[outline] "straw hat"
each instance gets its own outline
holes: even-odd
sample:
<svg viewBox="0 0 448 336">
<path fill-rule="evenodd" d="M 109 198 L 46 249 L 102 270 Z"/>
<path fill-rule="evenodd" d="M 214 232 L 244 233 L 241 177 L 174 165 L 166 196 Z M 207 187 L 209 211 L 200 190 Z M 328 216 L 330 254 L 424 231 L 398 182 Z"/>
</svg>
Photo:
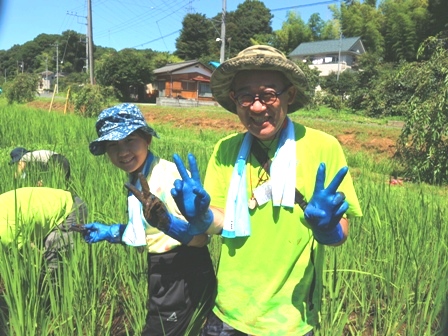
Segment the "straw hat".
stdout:
<svg viewBox="0 0 448 336">
<path fill-rule="evenodd" d="M 286 77 L 297 90 L 295 100 L 288 107 L 288 113 L 292 113 L 305 105 L 309 99 L 305 94 L 307 86 L 307 81 L 305 76 L 300 67 L 290 60 L 280 51 L 272 47 L 265 45 L 254 45 L 243 50 L 237 56 L 226 61 L 219 66 L 213 73 L 211 77 L 211 90 L 214 97 L 220 105 L 232 113 L 236 113 L 236 106 L 233 100 L 230 98 L 229 93 L 232 89 L 233 80 L 236 74 L 241 71 L 253 70 L 268 71 L 279 71 Z"/>
</svg>

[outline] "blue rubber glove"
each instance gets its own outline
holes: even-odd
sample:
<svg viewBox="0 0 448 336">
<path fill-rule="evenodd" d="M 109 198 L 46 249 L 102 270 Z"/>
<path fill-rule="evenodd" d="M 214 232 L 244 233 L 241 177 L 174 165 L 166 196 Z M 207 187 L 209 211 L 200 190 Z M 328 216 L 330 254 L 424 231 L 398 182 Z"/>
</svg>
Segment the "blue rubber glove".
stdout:
<svg viewBox="0 0 448 336">
<path fill-rule="evenodd" d="M 340 222 L 343 215 L 348 209 L 349 205 L 345 200 L 345 195 L 341 192 L 337 192 L 338 188 L 348 171 L 348 167 L 341 168 L 325 190 L 324 186 L 326 171 L 325 163 L 321 163 L 318 168 L 316 178 L 315 188 L 312 197 L 304 211 L 305 218 L 311 226 L 315 238 L 320 244 L 331 245 L 341 242 L 344 238 L 344 236 Z"/>
<path fill-rule="evenodd" d="M 95 222 L 87 224 L 83 226 L 86 231 L 84 234 L 84 240 L 88 243 L 94 243 L 106 240 L 111 243 L 120 243 L 122 235 L 127 225 L 119 224 L 107 225 Z"/>
<path fill-rule="evenodd" d="M 180 211 L 187 221 L 191 224 L 189 232 L 190 234 L 197 235 L 206 232 L 212 223 L 214 218 L 213 213 L 209 207 L 211 199 L 209 194 L 204 189 L 200 180 L 199 172 L 194 154 L 188 153 L 188 159 L 190 168 L 191 176 L 189 175 L 181 158 L 176 154 L 173 155 L 173 160 L 176 165 L 182 180 L 177 179 L 174 183 L 174 188 L 170 191 Z"/>
<path fill-rule="evenodd" d="M 173 238 L 184 244 L 188 244 L 193 238 L 193 234 L 189 233 L 191 225 L 187 222 L 171 214 L 168 210 L 165 205 L 160 199 L 150 192 L 149 186 L 145 176 L 139 172 L 138 177 L 143 191 L 138 190 L 135 186 L 127 182 L 125 186 L 142 204 L 143 215 L 148 223 Z"/>
</svg>

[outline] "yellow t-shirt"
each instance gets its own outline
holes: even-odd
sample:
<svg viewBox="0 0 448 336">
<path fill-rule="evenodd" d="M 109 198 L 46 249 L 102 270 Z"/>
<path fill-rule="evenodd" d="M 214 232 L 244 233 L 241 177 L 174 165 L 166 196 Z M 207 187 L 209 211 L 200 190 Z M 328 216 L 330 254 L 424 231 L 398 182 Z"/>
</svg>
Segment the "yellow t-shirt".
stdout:
<svg viewBox="0 0 448 336">
<path fill-rule="evenodd" d="M 250 211 L 251 236 L 236 238 L 224 238 L 217 273 L 218 291 L 214 313 L 223 321 L 238 330 L 248 334 L 260 336 L 294 336 L 306 334 L 318 323 L 322 291 L 322 276 L 324 260 L 324 246 L 317 243 L 307 225 L 302 211 L 298 205 L 291 209 L 275 207 L 269 202 Z M 296 173 L 296 187 L 309 201 L 314 191 L 317 168 L 322 161 L 326 164 L 326 186 L 340 169 L 347 164 L 340 144 L 334 137 L 320 131 L 295 124 L 297 166 Z M 227 136 L 217 144 L 208 165 L 203 187 L 210 193 L 212 206 L 224 209 L 233 169 L 243 138 L 243 134 Z M 338 190 L 344 192 L 350 206 L 347 216 L 358 216 L 362 215 L 351 177 L 348 173 Z M 247 161 L 246 170 L 248 200 L 263 171 L 256 158 L 251 154 Z M 276 149 L 276 140 L 269 152 L 269 157 L 273 159 Z"/>
<path fill-rule="evenodd" d="M 45 238 L 51 231 L 55 227 L 63 222 L 68 216 L 72 210 L 73 200 L 71 193 L 65 190 L 42 187 L 26 187 L 9 191 L 0 195 L 0 239 L 2 243 L 9 243 L 16 242 L 20 247 L 26 240 L 36 241 Z"/>
</svg>

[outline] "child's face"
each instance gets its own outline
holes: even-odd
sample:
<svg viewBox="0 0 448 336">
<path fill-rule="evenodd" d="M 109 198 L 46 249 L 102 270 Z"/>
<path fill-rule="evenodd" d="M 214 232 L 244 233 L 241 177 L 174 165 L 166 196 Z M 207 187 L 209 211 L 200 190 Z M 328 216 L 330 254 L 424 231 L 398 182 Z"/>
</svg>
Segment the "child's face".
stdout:
<svg viewBox="0 0 448 336">
<path fill-rule="evenodd" d="M 115 141 L 108 141 L 106 144 L 106 152 L 113 164 L 128 173 L 132 173 L 139 172 L 142 168 L 147 157 L 148 146 L 150 145 L 151 137 L 144 137 L 135 132 L 121 140 Z"/>
</svg>

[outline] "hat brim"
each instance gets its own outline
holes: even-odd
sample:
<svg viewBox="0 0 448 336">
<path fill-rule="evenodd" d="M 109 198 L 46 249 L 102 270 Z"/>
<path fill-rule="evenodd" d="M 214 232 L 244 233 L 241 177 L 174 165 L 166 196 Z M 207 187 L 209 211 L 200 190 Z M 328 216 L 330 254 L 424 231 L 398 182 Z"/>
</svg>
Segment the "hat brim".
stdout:
<svg viewBox="0 0 448 336">
<path fill-rule="evenodd" d="M 105 147 L 107 141 L 117 141 L 121 140 L 125 138 L 135 131 L 140 129 L 148 134 L 157 138 L 159 138 L 155 130 L 148 126 L 135 125 L 134 127 L 128 127 L 124 133 L 122 130 L 114 130 L 97 139 L 93 141 L 89 144 L 89 150 L 93 155 L 97 156 L 105 154 L 106 150 L 106 145 Z"/>
<path fill-rule="evenodd" d="M 227 110 L 236 114 L 236 103 L 231 99 L 229 94 L 232 89 L 233 80 L 236 74 L 241 71 L 249 71 L 253 70 L 268 71 L 277 71 L 282 73 L 291 83 L 296 89 L 296 95 L 294 100 L 288 107 L 287 113 L 291 113 L 301 108 L 307 104 L 309 100 L 305 93 L 308 85 L 306 78 L 302 70 L 291 60 L 259 55 L 253 55 L 244 57 L 235 57 L 226 61 L 217 68 L 212 74 L 210 83 L 213 96 L 219 104 Z"/>
</svg>

